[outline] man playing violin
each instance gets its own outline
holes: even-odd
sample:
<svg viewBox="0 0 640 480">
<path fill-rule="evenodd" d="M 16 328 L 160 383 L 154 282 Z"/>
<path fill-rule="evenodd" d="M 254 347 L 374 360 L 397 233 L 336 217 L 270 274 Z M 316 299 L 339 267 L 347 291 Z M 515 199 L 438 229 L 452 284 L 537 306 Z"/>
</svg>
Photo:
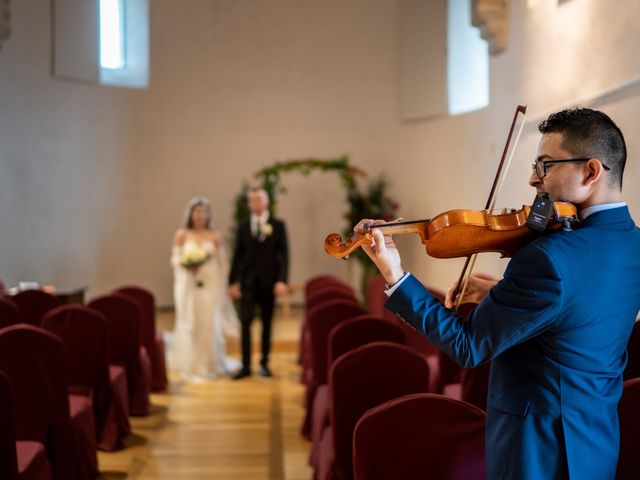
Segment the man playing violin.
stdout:
<svg viewBox="0 0 640 480">
<path fill-rule="evenodd" d="M 466 368 L 492 361 L 487 406 L 486 450 L 487 470 L 489 479 L 614 479 L 619 449 L 617 405 L 622 392 L 622 373 L 626 363 L 626 345 L 640 306 L 640 232 L 631 218 L 626 204 L 620 199 L 627 150 L 621 131 L 606 114 L 589 109 L 572 109 L 552 114 L 538 126 L 542 134 L 529 184 L 555 200 L 570 202 L 577 207 L 581 222 L 571 231 L 559 230 L 543 234 L 517 251 L 499 282 L 472 277 L 462 299 L 452 299 L 453 287 L 442 305 L 415 277 L 403 270 L 400 256 L 391 236 L 372 228 L 373 242 L 363 247 L 389 283 L 387 308 L 426 336 L 458 363 Z M 454 300 L 480 303 L 465 321 L 451 310 Z M 354 229 L 359 233 L 380 221 L 362 220 Z"/>
</svg>

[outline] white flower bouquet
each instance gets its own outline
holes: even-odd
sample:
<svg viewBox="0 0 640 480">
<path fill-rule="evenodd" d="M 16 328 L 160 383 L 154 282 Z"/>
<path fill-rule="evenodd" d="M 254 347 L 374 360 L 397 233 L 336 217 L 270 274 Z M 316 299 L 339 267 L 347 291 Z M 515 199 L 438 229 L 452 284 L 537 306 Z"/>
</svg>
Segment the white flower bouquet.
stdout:
<svg viewBox="0 0 640 480">
<path fill-rule="evenodd" d="M 207 250 L 195 244 L 188 244 L 183 250 L 180 257 L 180 264 L 181 266 L 194 272 L 194 275 L 197 275 L 197 269 L 211 258 L 211 256 Z M 196 285 L 201 288 L 204 284 L 201 279 L 196 278 Z"/>
</svg>

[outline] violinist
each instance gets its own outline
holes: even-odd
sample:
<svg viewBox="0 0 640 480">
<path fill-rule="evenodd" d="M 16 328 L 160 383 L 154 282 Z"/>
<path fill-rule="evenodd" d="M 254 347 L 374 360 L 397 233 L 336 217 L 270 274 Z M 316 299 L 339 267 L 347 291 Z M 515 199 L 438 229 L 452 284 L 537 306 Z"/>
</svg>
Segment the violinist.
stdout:
<svg viewBox="0 0 640 480">
<path fill-rule="evenodd" d="M 575 204 L 581 221 L 572 231 L 558 230 L 543 234 L 519 249 L 510 261 L 500 281 L 487 281 L 472 277 L 461 301 L 480 302 L 466 320 L 458 317 L 450 308 L 455 300 L 451 289 L 444 306 L 412 275 L 404 271 L 398 251 L 390 235 L 372 228 L 372 242 L 362 246 L 388 282 L 386 308 L 422 333 L 464 368 L 492 361 L 487 408 L 486 443 L 487 479 L 614 479 L 620 445 L 617 406 L 622 390 L 622 373 L 626 363 L 626 345 L 640 306 L 640 233 L 620 196 L 626 157 L 625 139 L 616 124 L 604 113 L 586 108 L 561 111 L 551 115 L 539 125 L 540 140 L 529 184 L 554 199 Z M 354 228 L 360 234 L 379 221 L 363 220 Z"/>
</svg>

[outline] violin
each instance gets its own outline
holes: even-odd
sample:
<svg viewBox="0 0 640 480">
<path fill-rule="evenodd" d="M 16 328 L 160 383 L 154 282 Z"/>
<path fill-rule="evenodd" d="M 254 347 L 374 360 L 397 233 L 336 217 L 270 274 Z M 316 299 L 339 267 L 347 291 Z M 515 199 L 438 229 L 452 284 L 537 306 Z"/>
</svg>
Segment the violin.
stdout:
<svg viewBox="0 0 640 480">
<path fill-rule="evenodd" d="M 427 254 L 435 258 L 450 258 L 467 257 L 477 253 L 494 252 L 500 253 L 504 257 L 512 257 L 518 249 L 533 239 L 538 234 L 526 224 L 531 211 L 531 206 L 525 204 L 520 210 L 513 209 L 495 214 L 482 210 L 451 210 L 440 214 L 431 219 L 403 222 L 392 222 L 366 226 L 363 233 L 354 232 L 345 239 L 335 232 L 325 237 L 324 246 L 326 253 L 337 258 L 346 258 L 355 250 L 364 244 L 369 244 L 373 241 L 372 229 L 378 229 L 387 234 L 418 234 L 426 249 Z M 570 223 L 577 220 L 577 210 L 573 204 L 562 202 L 554 202 L 546 230 L 570 229 Z"/>
<path fill-rule="evenodd" d="M 508 170 L 525 123 L 526 106 L 517 105 L 502 154 L 484 210 L 453 210 L 445 212 L 431 219 L 406 222 L 393 222 L 368 226 L 367 228 L 378 228 L 387 233 L 417 233 L 425 245 L 428 254 L 437 258 L 467 257 L 451 298 L 457 299 L 456 311 L 461 302 L 478 254 L 482 252 L 497 252 L 509 258 L 520 248 L 534 237 L 537 231 L 546 228 L 571 230 L 570 223 L 578 218 L 575 206 L 562 202 L 553 202 L 553 206 L 540 215 L 537 208 L 539 201 L 549 197 L 535 199 L 533 213 L 532 207 L 524 205 L 520 210 L 513 209 L 494 214 L 497 195 L 503 184 L 506 176 L 503 172 Z M 345 240 L 338 234 L 333 233 L 327 236 L 324 243 L 325 251 L 334 257 L 345 258 L 353 251 L 366 242 L 372 243 L 372 236 L 369 230 L 361 234 L 353 233 Z M 514 143 L 511 142 L 518 119 L 521 119 Z M 530 214 L 534 217 L 534 221 L 528 222 Z M 545 225 L 539 228 L 541 219 Z M 547 202 L 547 207 L 551 207 L 551 202 Z"/>
</svg>

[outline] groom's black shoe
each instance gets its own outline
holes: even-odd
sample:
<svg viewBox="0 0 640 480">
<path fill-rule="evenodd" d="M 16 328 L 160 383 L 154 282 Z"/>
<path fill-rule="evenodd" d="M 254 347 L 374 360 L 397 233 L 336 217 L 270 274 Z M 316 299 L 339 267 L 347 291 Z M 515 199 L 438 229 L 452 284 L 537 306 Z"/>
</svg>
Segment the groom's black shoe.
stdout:
<svg viewBox="0 0 640 480">
<path fill-rule="evenodd" d="M 271 371 L 266 364 L 262 364 L 261 367 L 260 371 L 260 375 L 264 377 L 272 377 L 272 373 Z"/>
<path fill-rule="evenodd" d="M 251 375 L 251 371 L 249 369 L 245 368 L 241 368 L 232 378 L 234 380 L 238 380 L 243 378 L 248 377 Z"/>
</svg>

